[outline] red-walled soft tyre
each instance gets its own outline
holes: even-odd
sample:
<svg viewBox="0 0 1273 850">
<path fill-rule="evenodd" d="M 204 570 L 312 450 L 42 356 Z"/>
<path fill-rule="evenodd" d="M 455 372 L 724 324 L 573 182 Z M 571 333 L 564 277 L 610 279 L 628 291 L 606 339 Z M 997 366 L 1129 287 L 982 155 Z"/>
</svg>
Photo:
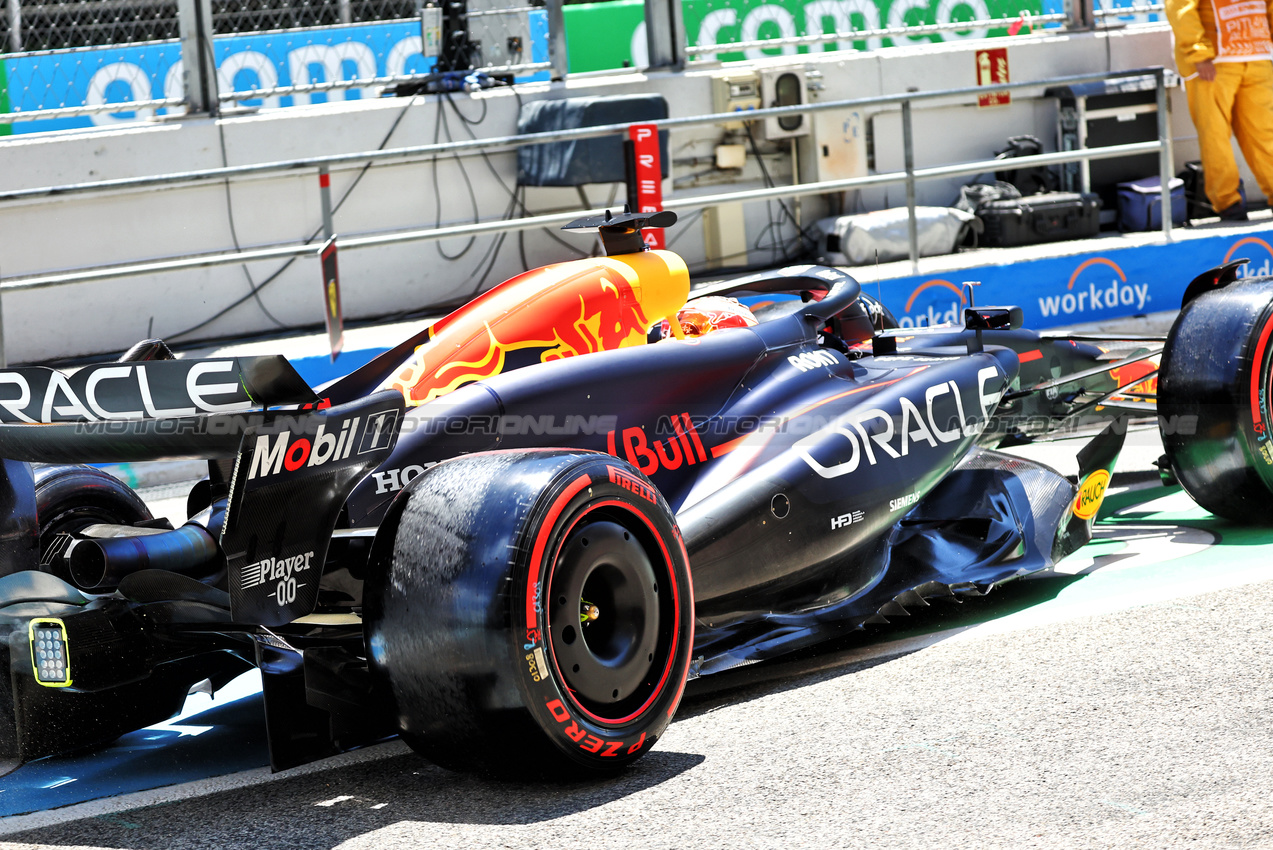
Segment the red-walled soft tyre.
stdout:
<svg viewBox="0 0 1273 850">
<path fill-rule="evenodd" d="M 613 772 L 645 754 L 664 732 L 679 703 L 689 667 L 693 636 L 693 601 L 687 558 L 673 515 L 658 492 L 638 470 L 610 456 L 550 450 L 479 453 L 440 464 L 414 480 L 389 510 L 374 546 L 364 594 L 367 640 L 373 668 L 394 696 L 401 734 L 413 748 L 444 767 L 510 776 L 585 776 Z"/>
<path fill-rule="evenodd" d="M 1158 410 L 1163 441 L 1173 474 L 1197 504 L 1219 516 L 1243 523 L 1273 525 L 1273 343 L 1273 279 L 1238 280 L 1221 289 L 1205 292 L 1187 303 L 1171 329 L 1161 361 L 1158 394 Z"/>
</svg>

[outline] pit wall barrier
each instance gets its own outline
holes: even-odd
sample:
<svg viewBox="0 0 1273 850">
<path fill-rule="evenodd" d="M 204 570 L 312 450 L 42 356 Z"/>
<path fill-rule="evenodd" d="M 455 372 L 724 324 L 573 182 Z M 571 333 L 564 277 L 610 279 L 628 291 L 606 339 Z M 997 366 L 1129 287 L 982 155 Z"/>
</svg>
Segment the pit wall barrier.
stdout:
<svg viewBox="0 0 1273 850">
<path fill-rule="evenodd" d="M 1062 0 L 854 0 L 688 0 L 682 4 L 689 47 L 720 45 L 722 50 L 699 58 L 724 62 L 839 50 L 864 50 L 1014 35 L 1035 29 L 1032 17 L 1063 12 Z M 226 92 L 431 72 L 435 61 L 422 56 L 419 21 L 408 20 L 213 38 L 219 91 Z M 172 41 L 11 55 L 0 58 L 0 113 L 57 109 L 62 107 L 183 98 L 181 44 Z M 649 65 L 643 0 L 616 0 L 564 6 L 569 71 L 575 73 Z M 849 37 L 821 44 L 725 49 L 733 42 L 995 19 L 1005 25 L 909 35 Z M 0 123 L 0 136 L 121 124 L 150 117 L 148 112 L 126 111 Z M 379 96 L 379 90 L 353 88 L 240 101 L 242 106 L 272 108 Z M 545 11 L 530 11 L 531 62 L 548 62 L 549 25 Z M 1122 23 L 1142 23 L 1160 20 L 1158 12 L 1130 12 L 1116 19 Z M 1103 0 L 1096 5 L 1104 9 L 1131 8 L 1137 0 Z M 158 116 L 184 113 L 184 106 L 154 109 Z M 518 77 L 523 83 L 549 78 L 547 71 Z"/>
<path fill-rule="evenodd" d="M 1065 13 L 1066 0 L 829 0 L 687 0 L 681 5 L 689 47 L 722 46 L 720 52 L 704 54 L 698 58 L 726 62 L 839 50 L 870 50 L 1013 35 L 1041 28 L 1031 20 L 1034 16 Z M 604 3 L 572 4 L 564 6 L 570 72 L 574 73 L 648 65 L 643 0 L 613 0 Z M 908 27 L 992 19 L 1003 20 L 1003 26 L 907 35 L 849 37 L 820 44 L 726 49 L 730 43 L 803 36 Z M 1096 6 L 1103 10 L 1129 10 L 1113 19 L 1122 24 L 1154 22 L 1165 19 L 1142 0 L 1097 0 Z"/>
<path fill-rule="evenodd" d="M 724 62 L 843 49 L 871 50 L 885 47 L 1009 35 L 1008 25 L 1024 16 L 1042 13 L 1041 0 L 942 0 L 935 4 L 913 0 L 764 0 L 688 0 L 681 5 L 689 47 L 698 47 L 773 38 L 942 23 L 963 20 L 1007 19 L 1003 27 L 890 38 L 877 36 L 856 40 L 851 38 L 810 46 L 801 45 L 721 51 L 704 57 Z M 564 6 L 570 72 L 574 73 L 648 64 L 644 17 L 644 0 L 613 0 L 603 3 Z"/>
</svg>

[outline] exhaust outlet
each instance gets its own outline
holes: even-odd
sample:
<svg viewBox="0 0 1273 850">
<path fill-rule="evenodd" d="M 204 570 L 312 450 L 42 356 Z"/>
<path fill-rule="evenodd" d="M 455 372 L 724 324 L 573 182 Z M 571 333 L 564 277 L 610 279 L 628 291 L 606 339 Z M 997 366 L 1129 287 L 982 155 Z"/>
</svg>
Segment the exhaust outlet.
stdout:
<svg viewBox="0 0 1273 850">
<path fill-rule="evenodd" d="M 127 575 L 145 569 L 160 569 L 199 578 L 210 574 L 208 568 L 220 560 L 220 550 L 214 538 L 198 524 L 188 524 L 173 530 L 158 530 L 120 526 L 91 526 L 81 531 L 88 537 L 76 541 L 68 556 L 70 575 L 73 583 L 81 589 L 101 593 L 113 591 Z M 93 536 L 95 531 L 108 531 L 120 536 Z"/>
</svg>

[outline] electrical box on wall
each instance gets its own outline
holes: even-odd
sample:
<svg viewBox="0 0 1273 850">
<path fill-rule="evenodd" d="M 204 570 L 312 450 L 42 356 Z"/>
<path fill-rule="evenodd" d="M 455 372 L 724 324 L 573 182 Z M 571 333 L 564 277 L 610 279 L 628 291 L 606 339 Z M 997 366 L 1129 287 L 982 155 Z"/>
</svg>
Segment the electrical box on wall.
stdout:
<svg viewBox="0 0 1273 850">
<path fill-rule="evenodd" d="M 765 108 L 806 104 L 808 100 L 806 75 L 803 68 L 763 70 L 760 75 L 761 106 Z M 807 114 L 794 114 L 784 116 L 766 118 L 763 123 L 763 134 L 768 141 L 806 136 L 810 133 L 811 116 Z"/>
<path fill-rule="evenodd" d="M 817 182 L 858 177 L 868 175 L 867 119 L 861 109 L 850 109 L 816 112 L 805 116 L 811 131 L 807 142 L 801 143 L 800 160 L 800 177 L 803 182 Z"/>
<path fill-rule="evenodd" d="M 744 112 L 760 108 L 761 102 L 759 75 L 753 72 L 714 75 L 712 78 L 713 113 Z M 742 129 L 742 121 L 723 125 L 726 129 Z"/>
</svg>

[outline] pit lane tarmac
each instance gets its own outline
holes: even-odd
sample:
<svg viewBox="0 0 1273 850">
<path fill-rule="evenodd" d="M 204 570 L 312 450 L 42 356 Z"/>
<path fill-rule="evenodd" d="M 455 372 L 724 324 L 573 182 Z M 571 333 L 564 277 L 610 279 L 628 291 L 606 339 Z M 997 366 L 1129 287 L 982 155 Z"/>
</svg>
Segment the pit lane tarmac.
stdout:
<svg viewBox="0 0 1273 850">
<path fill-rule="evenodd" d="M 273 777 L 267 771 L 259 698 L 249 678 L 214 702 L 193 694 L 187 715 L 126 737 L 105 751 L 30 764 L 0 782 L 2 847 L 264 847 L 591 846 L 954 846 L 1265 845 L 1273 843 L 1273 804 L 1267 799 L 1273 752 L 1267 721 L 1273 674 L 1267 634 L 1273 623 L 1273 535 L 1217 521 L 1177 490 L 1154 485 L 1109 495 L 1095 541 L 1058 566 L 1055 577 L 1014 583 L 962 604 L 937 602 L 892 625 L 775 663 L 748 667 L 693 682 L 677 719 L 654 751 L 617 780 L 564 786 L 491 782 L 435 769 L 396 741 Z M 1072 445 L 1057 448 L 1057 458 L 1074 455 Z"/>
</svg>

